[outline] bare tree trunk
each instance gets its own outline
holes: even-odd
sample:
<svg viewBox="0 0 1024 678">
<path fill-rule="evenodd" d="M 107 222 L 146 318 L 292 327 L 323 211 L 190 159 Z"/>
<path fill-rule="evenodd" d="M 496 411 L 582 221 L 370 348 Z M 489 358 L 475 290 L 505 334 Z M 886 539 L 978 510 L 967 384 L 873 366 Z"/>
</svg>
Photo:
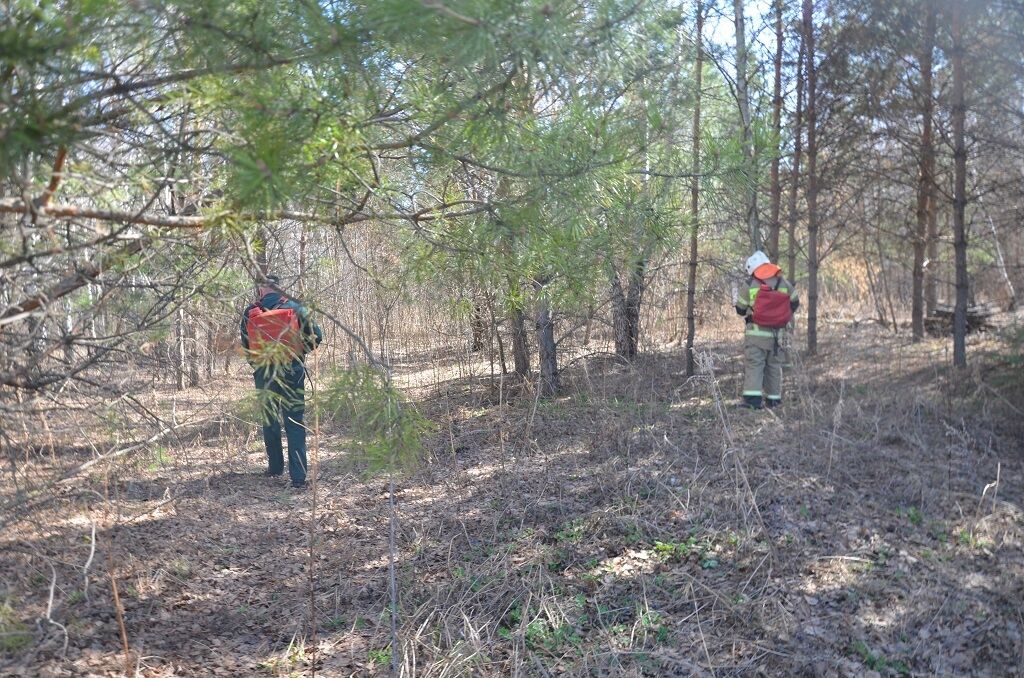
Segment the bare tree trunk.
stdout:
<svg viewBox="0 0 1024 678">
<path fill-rule="evenodd" d="M 755 160 L 755 152 L 751 118 L 747 77 L 748 55 L 745 35 L 744 0 L 734 0 L 734 10 L 737 78 L 736 91 L 741 118 L 745 164 L 745 179 L 747 183 L 747 219 L 752 248 L 756 251 L 762 247 L 762 241 L 757 206 L 757 195 L 758 191 Z"/>
<path fill-rule="evenodd" d="M 200 386 L 200 354 L 198 348 L 198 338 L 197 323 L 194 317 L 187 316 L 185 320 L 185 325 L 187 332 L 187 346 L 189 382 L 189 386 L 194 388 Z"/>
<path fill-rule="evenodd" d="M 615 267 L 611 265 L 611 297 L 613 334 L 614 338 L 615 354 L 628 360 L 632 357 L 630 353 L 630 331 L 626 296 L 621 283 L 620 277 Z"/>
<path fill-rule="evenodd" d="M 553 396 L 559 391 L 559 378 L 557 362 L 556 344 L 554 334 L 554 324 L 550 309 L 549 301 L 543 292 L 542 288 L 538 286 L 538 301 L 536 327 L 537 334 L 540 374 L 539 389 L 541 396 Z"/>
<path fill-rule="evenodd" d="M 687 328 L 686 349 L 686 372 L 689 377 L 695 374 L 695 362 L 694 351 L 696 326 L 695 315 L 699 225 L 699 186 L 702 85 L 703 53 L 703 33 L 704 13 L 703 0 L 697 0 L 696 15 L 696 38 L 694 71 L 695 87 L 695 99 L 691 135 L 691 169 L 690 202 L 690 233 L 686 313 Z"/>
<path fill-rule="evenodd" d="M 939 243 L 937 217 L 938 197 L 933 184 L 929 199 L 927 221 L 927 266 L 925 266 L 925 287 L 924 294 L 926 315 L 931 316 L 935 311 L 937 304 L 937 283 L 939 272 L 939 252 L 938 247 Z"/>
<path fill-rule="evenodd" d="M 186 345 L 186 334 L 183 308 L 179 307 L 177 311 L 176 340 L 176 350 L 175 354 L 176 370 L 176 391 L 182 391 L 185 387 L 185 376 L 187 368 Z"/>
<path fill-rule="evenodd" d="M 212 324 L 208 323 L 206 329 L 206 344 L 205 367 L 205 372 L 207 380 L 211 380 L 213 376 L 213 372 L 215 357 L 215 330 Z"/>
<path fill-rule="evenodd" d="M 954 186 L 953 217 L 956 284 L 956 299 L 954 319 L 954 366 L 966 368 L 966 341 L 968 296 L 967 245 L 965 220 L 966 196 L 966 168 L 967 154 L 965 142 L 965 127 L 966 109 L 963 59 L 964 51 L 961 3 L 955 1 L 951 3 L 951 29 L 952 47 L 950 54 L 953 74 L 951 115 L 952 119 L 954 151 Z"/>
<path fill-rule="evenodd" d="M 470 322 L 472 338 L 471 341 L 471 352 L 474 353 L 480 352 L 484 347 L 484 338 L 486 333 L 487 325 L 484 306 L 478 298 L 473 302 L 473 311 Z"/>
<path fill-rule="evenodd" d="M 925 259 L 928 243 L 929 204 L 932 199 L 934 157 L 932 133 L 933 116 L 932 67 L 936 27 L 936 9 L 934 3 L 928 1 L 922 48 L 919 59 L 921 71 L 921 91 L 919 95 L 921 104 L 922 130 L 920 141 L 919 174 L 916 215 L 916 227 L 914 244 L 912 303 L 912 333 L 914 342 L 920 341 L 924 335 L 925 297 Z"/>
<path fill-rule="evenodd" d="M 804 38 L 801 30 L 800 42 L 798 50 L 797 73 L 797 98 L 794 122 L 794 155 L 790 174 L 791 180 L 788 211 L 787 264 L 786 273 L 794 283 L 796 279 L 796 248 L 797 200 L 799 183 L 800 167 L 802 156 L 804 76 L 803 70 L 804 60 Z"/>
<path fill-rule="evenodd" d="M 299 272 L 298 289 L 300 297 L 304 298 L 306 293 L 306 287 L 305 283 L 307 264 L 307 225 L 303 221 L 300 227 L 299 248 L 299 259 L 298 264 Z"/>
<path fill-rule="evenodd" d="M 74 330 L 73 308 L 69 299 L 65 299 L 63 306 L 64 308 L 64 328 L 65 340 L 63 346 L 63 353 L 65 361 L 70 365 L 73 361 L 74 357 L 74 343 L 72 337 Z"/>
<path fill-rule="evenodd" d="M 628 359 L 633 360 L 638 355 L 641 305 L 646 284 L 647 261 L 648 257 L 646 252 L 636 260 L 631 268 L 626 297 L 626 316 L 629 342 L 628 347 Z"/>
<path fill-rule="evenodd" d="M 615 353 L 630 362 L 637 356 L 639 334 L 640 312 L 645 285 L 648 259 L 650 255 L 649 236 L 641 228 L 634 231 L 634 239 L 637 250 L 629 255 L 624 265 L 626 289 L 623 293 L 622 281 L 615 266 L 611 265 L 613 303 L 612 308 L 615 331 Z M 644 173 L 641 180 L 645 197 L 649 194 L 650 153 L 648 140 L 649 132 L 647 121 L 647 104 L 645 100 L 643 104 L 644 146 Z"/>
<path fill-rule="evenodd" d="M 887 326 L 886 314 L 884 302 L 881 296 L 880 287 L 877 282 L 871 262 L 869 260 L 865 262 L 868 281 L 876 311 L 878 321 L 882 324 Z M 865 236 L 863 247 L 866 253 L 868 246 L 866 235 Z"/>
<path fill-rule="evenodd" d="M 612 311 L 616 355 L 631 361 L 636 357 L 638 350 L 639 326 L 646 267 L 646 254 L 642 254 L 629 266 L 626 290 L 623 290 L 621 279 L 614 266 L 610 266 Z"/>
<path fill-rule="evenodd" d="M 886 258 L 882 247 L 881 238 L 876 236 L 876 243 L 879 259 L 879 278 L 881 282 L 882 291 L 889 308 L 889 313 L 892 320 L 892 330 L 894 334 L 899 334 L 899 324 L 892 293 L 890 287 L 887 273 Z M 888 326 L 888 322 L 884 322 L 884 314 L 883 316 L 884 325 Z M 882 223 L 880 214 L 878 223 Z M 882 203 L 878 203 L 880 208 Z"/>
<path fill-rule="evenodd" d="M 254 254 L 260 273 L 265 276 L 269 273 L 269 233 L 265 227 L 260 227 L 257 232 L 260 241 L 258 251 Z"/>
<path fill-rule="evenodd" d="M 89 321 L 89 335 L 91 339 L 96 340 L 98 335 L 96 318 L 98 314 L 93 311 L 94 305 L 99 296 L 99 292 L 93 284 L 90 283 L 86 285 L 86 289 L 89 301 L 88 311 Z"/>
<path fill-rule="evenodd" d="M 590 304 L 587 311 L 583 342 L 583 346 L 589 346 L 591 341 L 592 329 L 595 312 L 595 308 L 593 304 Z"/>
<path fill-rule="evenodd" d="M 528 339 L 525 324 L 525 317 L 521 309 L 516 308 L 512 312 L 511 317 L 512 329 L 514 370 L 517 375 L 524 379 L 528 378 L 530 373 L 530 363 Z"/>
<path fill-rule="evenodd" d="M 776 263 L 779 255 L 781 193 L 780 174 L 780 153 L 782 94 L 782 65 L 784 46 L 783 19 L 783 0 L 775 0 L 775 26 L 776 48 L 774 59 L 773 113 L 772 122 L 774 151 L 770 171 L 770 227 L 767 247 L 769 258 Z"/>
<path fill-rule="evenodd" d="M 1016 292 L 1008 269 L 995 225 L 990 215 L 987 218 L 989 224 L 992 237 L 997 256 L 997 263 L 1001 275 L 1007 288 L 1009 299 L 1006 310 L 1011 312 L 1015 310 L 1017 306 L 1017 301 Z"/>
<path fill-rule="evenodd" d="M 808 353 L 814 355 L 817 351 L 818 268 L 819 264 L 818 242 L 817 201 L 818 183 L 816 170 L 817 154 L 816 121 L 816 63 L 813 12 L 813 0 L 803 0 L 803 29 L 806 52 L 807 94 L 807 200 L 808 244 L 807 248 L 808 268 L 808 296 L 807 345 Z"/>
<path fill-rule="evenodd" d="M 499 330 L 498 323 L 494 312 L 493 299 L 490 294 L 485 294 L 486 307 L 490 321 L 490 329 L 496 341 L 501 369 L 503 375 L 508 374 L 506 357 L 503 339 Z"/>
</svg>

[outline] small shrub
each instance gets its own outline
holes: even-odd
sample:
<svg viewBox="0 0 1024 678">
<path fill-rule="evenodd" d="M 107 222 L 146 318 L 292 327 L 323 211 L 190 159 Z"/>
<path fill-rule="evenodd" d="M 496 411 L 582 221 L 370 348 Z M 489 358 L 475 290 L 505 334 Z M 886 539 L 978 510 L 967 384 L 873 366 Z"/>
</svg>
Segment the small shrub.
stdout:
<svg viewBox="0 0 1024 678">
<path fill-rule="evenodd" d="M 923 515 L 919 508 L 915 507 L 911 507 L 907 508 L 901 508 L 897 510 L 897 516 L 905 516 L 910 523 L 915 527 L 920 526 L 923 522 Z"/>
<path fill-rule="evenodd" d="M 6 600 L 0 607 L 0 652 L 13 655 L 21 652 L 27 648 L 31 642 L 32 636 L 27 626 L 19 620 L 13 607 Z"/>
<path fill-rule="evenodd" d="M 327 620 L 324 624 L 324 627 L 329 630 L 339 630 L 347 626 L 345 619 L 341 615 L 336 615 Z"/>
<path fill-rule="evenodd" d="M 894 672 L 899 675 L 910 675 L 910 669 L 902 660 L 890 660 L 881 655 L 877 655 L 873 653 L 864 641 L 856 641 L 851 648 L 867 669 L 884 674 L 889 671 Z"/>
<path fill-rule="evenodd" d="M 388 647 L 369 651 L 368 658 L 372 666 L 386 666 L 390 664 L 391 660 L 391 650 L 389 645 Z"/>
<path fill-rule="evenodd" d="M 574 544 L 579 543 L 584 538 L 586 524 L 583 519 L 575 519 L 565 523 L 559 531 L 555 533 L 555 538 L 560 542 L 566 542 Z"/>
</svg>

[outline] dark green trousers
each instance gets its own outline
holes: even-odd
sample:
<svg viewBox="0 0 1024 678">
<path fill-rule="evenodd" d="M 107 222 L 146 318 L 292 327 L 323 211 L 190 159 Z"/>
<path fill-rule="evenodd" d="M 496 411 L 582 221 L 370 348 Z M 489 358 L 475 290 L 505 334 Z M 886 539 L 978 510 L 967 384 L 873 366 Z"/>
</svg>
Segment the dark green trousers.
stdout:
<svg viewBox="0 0 1024 678">
<path fill-rule="evenodd" d="M 268 472 L 275 475 L 283 473 L 282 418 L 288 447 L 288 469 L 292 483 L 304 483 L 306 476 L 307 463 L 306 446 L 306 430 L 303 423 L 304 413 L 304 385 L 305 371 L 302 361 L 295 361 L 289 364 L 260 367 L 254 371 L 254 378 L 263 413 L 263 435 L 269 462 Z"/>
</svg>

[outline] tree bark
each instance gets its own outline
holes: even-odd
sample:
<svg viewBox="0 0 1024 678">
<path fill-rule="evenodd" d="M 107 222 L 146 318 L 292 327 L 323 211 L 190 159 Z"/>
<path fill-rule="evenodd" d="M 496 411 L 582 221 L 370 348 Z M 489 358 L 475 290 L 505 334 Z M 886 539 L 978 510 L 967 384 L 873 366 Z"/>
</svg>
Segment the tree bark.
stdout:
<svg viewBox="0 0 1024 678">
<path fill-rule="evenodd" d="M 769 235 L 767 247 L 769 258 L 776 263 L 779 257 L 781 190 L 780 178 L 781 130 L 782 90 L 782 65 L 784 46 L 783 19 L 783 0 L 775 0 L 775 26 L 776 48 L 774 59 L 773 113 L 772 119 L 773 143 L 774 150 L 770 171 L 770 216 Z"/>
<path fill-rule="evenodd" d="M 612 265 L 611 270 L 611 291 L 612 319 L 615 354 L 628 360 L 631 360 L 630 349 L 630 331 L 628 317 L 628 312 L 625 293 L 623 289 L 618 271 Z"/>
<path fill-rule="evenodd" d="M 471 328 L 471 352 L 476 353 L 482 351 L 484 347 L 484 340 L 486 333 L 487 325 L 484 304 L 477 298 L 473 303 L 473 311 L 470 322 Z"/>
<path fill-rule="evenodd" d="M 939 241 L 937 217 L 938 198 L 933 184 L 928 206 L 927 225 L 927 264 L 925 268 L 925 288 L 924 292 L 926 316 L 932 316 L 938 304 L 937 295 L 937 283 L 939 275 Z"/>
<path fill-rule="evenodd" d="M 696 15 L 696 36 L 694 72 L 695 102 L 692 122 L 691 147 L 690 222 L 690 231 L 686 315 L 687 326 L 686 349 L 686 372 L 689 377 L 695 374 L 695 359 L 694 352 L 696 325 L 695 317 L 699 224 L 699 186 L 702 85 L 703 53 L 703 34 L 704 13 L 703 0 L 697 0 Z"/>
<path fill-rule="evenodd" d="M 212 380 L 214 367 L 216 344 L 215 346 L 216 332 L 213 325 L 208 323 L 206 327 L 205 375 L 208 381 Z"/>
<path fill-rule="evenodd" d="M 802 157 L 804 78 L 804 38 L 801 30 L 798 52 L 797 71 L 797 97 L 794 121 L 794 149 L 793 160 L 790 173 L 791 180 L 788 211 L 787 258 L 787 266 L 786 273 L 795 284 L 796 276 L 796 249 L 797 201 L 801 161 Z"/>
<path fill-rule="evenodd" d="M 269 238 L 269 233 L 265 227 L 260 227 L 257 232 L 260 242 L 260 246 L 255 255 L 256 262 L 260 273 L 265 276 L 270 272 L 269 261 L 269 249 L 270 245 Z"/>
<path fill-rule="evenodd" d="M 187 368 L 186 345 L 186 336 L 184 314 L 183 308 L 179 306 L 176 313 L 176 346 L 175 350 L 176 376 L 176 391 L 182 391 L 185 387 L 185 376 Z"/>
<path fill-rule="evenodd" d="M 997 257 L 997 263 L 1001 275 L 1007 288 L 1009 299 L 1005 310 L 1009 312 L 1016 310 L 1017 306 L 1017 297 L 1015 288 L 1009 271 L 1006 262 L 995 224 L 990 215 L 987 217 Z"/>
<path fill-rule="evenodd" d="M 504 344 L 495 315 L 492 296 L 486 293 L 484 297 L 490 325 L 490 330 L 497 345 L 501 371 L 503 375 L 508 374 Z"/>
<path fill-rule="evenodd" d="M 927 2 L 923 40 L 919 60 L 921 72 L 921 89 L 919 96 L 921 105 L 922 131 L 920 140 L 919 173 L 916 214 L 916 228 L 913 246 L 914 250 L 912 300 L 912 335 L 915 342 L 920 341 L 924 336 L 925 296 L 925 260 L 928 244 L 929 207 L 932 197 L 934 178 L 934 157 L 932 131 L 933 122 L 932 59 L 936 30 L 936 11 L 934 2 Z"/>
<path fill-rule="evenodd" d="M 556 344 L 554 334 L 554 324 L 550 309 L 549 301 L 543 292 L 543 287 L 539 287 L 536 327 L 538 346 L 540 377 L 538 386 L 541 397 L 552 396 L 558 393 L 560 384 L 557 363 Z"/>
<path fill-rule="evenodd" d="M 615 349 L 616 355 L 631 361 L 637 356 L 638 348 L 640 313 L 645 283 L 646 265 L 646 256 L 642 255 L 629 266 L 626 289 L 623 289 L 621 279 L 615 267 L 611 266 L 611 293 Z"/>
<path fill-rule="evenodd" d="M 297 283 L 299 294 L 302 298 L 305 298 L 306 292 L 306 287 L 305 283 L 307 264 L 307 249 L 308 239 L 306 222 L 300 223 L 299 246 L 299 259 L 298 263 L 299 271 L 299 279 Z"/>
<path fill-rule="evenodd" d="M 803 0 L 803 29 L 806 53 L 807 93 L 806 109 L 807 121 L 807 207 L 808 243 L 807 247 L 808 269 L 808 293 L 807 352 L 813 356 L 817 351 L 818 265 L 819 267 L 817 208 L 818 179 L 816 169 L 817 160 L 816 109 L 816 63 L 813 12 L 813 0 Z"/>
<path fill-rule="evenodd" d="M 961 3 L 954 0 L 951 4 L 951 33 L 952 45 L 950 56 L 953 74 L 951 115 L 952 119 L 954 151 L 954 187 L 953 216 L 956 283 L 956 299 L 954 319 L 954 366 L 963 368 L 967 366 L 966 355 L 967 312 L 968 301 L 967 246 L 965 218 L 966 198 L 966 168 L 967 154 L 965 140 L 965 123 L 966 113 L 964 73 L 964 51 Z"/>
<path fill-rule="evenodd" d="M 757 195 L 758 191 L 755 160 L 755 152 L 749 100 L 749 91 L 747 77 L 748 55 L 745 34 L 744 0 L 734 0 L 734 14 L 736 47 L 737 95 L 741 118 L 745 164 L 745 174 L 747 198 L 747 221 L 752 249 L 759 250 L 763 246 L 757 207 Z"/>
<path fill-rule="evenodd" d="M 188 367 L 189 386 L 194 388 L 200 386 L 200 353 L 198 349 L 198 331 L 196 319 L 187 314 L 185 318 L 186 339 L 187 343 L 186 347 Z"/>
<path fill-rule="evenodd" d="M 521 309 L 517 309 L 513 310 L 511 316 L 513 345 L 512 343 L 514 367 L 515 374 L 524 379 L 528 378 L 530 374 L 530 362 L 528 338 L 525 326 L 525 317 Z"/>
</svg>

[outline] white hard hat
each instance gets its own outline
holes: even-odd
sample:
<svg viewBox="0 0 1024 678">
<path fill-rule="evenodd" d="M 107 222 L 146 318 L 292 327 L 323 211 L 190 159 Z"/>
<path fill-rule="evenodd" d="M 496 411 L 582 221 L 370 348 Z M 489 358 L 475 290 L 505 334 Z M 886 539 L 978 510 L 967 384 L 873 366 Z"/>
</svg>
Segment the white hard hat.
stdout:
<svg viewBox="0 0 1024 678">
<path fill-rule="evenodd" d="M 754 271 L 762 265 L 771 263 L 767 255 L 761 251 L 756 251 L 752 256 L 748 258 L 745 265 L 745 269 L 748 275 L 753 275 Z"/>
</svg>

